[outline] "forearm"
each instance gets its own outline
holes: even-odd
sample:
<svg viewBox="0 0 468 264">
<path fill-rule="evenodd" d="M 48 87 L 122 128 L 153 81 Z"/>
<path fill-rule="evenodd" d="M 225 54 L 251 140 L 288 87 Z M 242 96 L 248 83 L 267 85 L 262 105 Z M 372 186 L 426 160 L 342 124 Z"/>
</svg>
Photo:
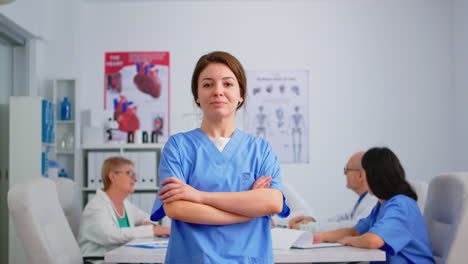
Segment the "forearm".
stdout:
<svg viewBox="0 0 468 264">
<path fill-rule="evenodd" d="M 230 212 L 234 214 L 250 217 L 250 218 L 259 217 L 276 214 L 281 212 L 283 204 L 282 193 L 276 189 L 268 189 L 263 188 L 240 192 L 203 192 L 201 203 L 215 207 L 223 211 Z"/>
<path fill-rule="evenodd" d="M 381 247 L 385 244 L 384 240 L 377 235 L 372 233 L 365 233 L 365 234 L 358 236 L 348 238 L 344 240 L 344 244 L 356 247 L 363 248 L 376 249 Z"/>
<path fill-rule="evenodd" d="M 341 239 L 345 237 L 354 236 L 358 236 L 359 234 L 356 229 L 352 228 L 341 228 L 343 229 L 332 230 L 334 231 L 320 232 L 319 234 L 322 240 L 321 242 L 329 242 L 334 243 Z"/>
<path fill-rule="evenodd" d="M 209 205 L 196 203 L 188 201 L 181 200 L 163 204 L 167 216 L 173 219 L 191 223 L 199 224 L 216 225 L 225 225 L 245 222 L 251 220 L 252 218 L 225 211 L 219 209 Z"/>
</svg>

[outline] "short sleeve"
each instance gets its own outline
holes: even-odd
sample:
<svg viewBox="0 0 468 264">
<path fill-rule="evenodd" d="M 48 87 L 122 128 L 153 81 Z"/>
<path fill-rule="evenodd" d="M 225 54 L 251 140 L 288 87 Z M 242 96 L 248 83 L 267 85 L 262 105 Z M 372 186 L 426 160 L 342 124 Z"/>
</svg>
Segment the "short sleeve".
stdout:
<svg viewBox="0 0 468 264">
<path fill-rule="evenodd" d="M 378 206 L 380 205 L 376 205 L 372 210 L 370 214 L 366 217 L 359 220 L 358 222 L 354 227 L 360 234 L 364 234 L 364 233 L 368 232 L 372 224 L 373 219 L 375 219 L 375 215 L 377 214 Z"/>
<path fill-rule="evenodd" d="M 173 176 L 185 182 L 187 182 L 182 172 L 182 165 L 180 161 L 179 147 L 174 137 L 170 137 L 163 150 L 160 162 L 159 169 L 159 188 L 160 190 L 163 186 L 160 185 L 160 183 L 167 178 Z M 163 202 L 159 200 L 159 196 L 157 194 L 151 213 L 151 221 L 158 221 L 163 218 L 165 214 L 163 206 Z"/>
<path fill-rule="evenodd" d="M 383 217 L 376 221 L 374 225 L 370 228 L 368 232 L 376 234 L 384 240 L 386 244 L 385 247 L 389 254 L 393 255 L 396 254 L 404 248 L 411 240 L 410 234 L 412 233 L 409 226 L 409 222 L 411 222 L 411 219 L 408 219 L 409 215 L 408 211 L 408 207 L 404 204 L 398 203 L 390 203 L 385 206 L 383 214 Z"/>
<path fill-rule="evenodd" d="M 270 189 L 277 189 L 283 192 L 283 188 L 282 181 L 280 174 L 281 171 L 277 156 L 273 151 L 270 145 L 265 141 L 266 146 L 266 150 L 264 152 L 264 156 L 263 163 L 261 168 L 260 175 L 269 176 L 273 177 L 270 183 Z M 282 211 L 276 215 L 282 218 L 288 217 L 290 213 L 290 209 L 286 202 L 286 199 L 283 193 L 283 204 Z"/>
</svg>

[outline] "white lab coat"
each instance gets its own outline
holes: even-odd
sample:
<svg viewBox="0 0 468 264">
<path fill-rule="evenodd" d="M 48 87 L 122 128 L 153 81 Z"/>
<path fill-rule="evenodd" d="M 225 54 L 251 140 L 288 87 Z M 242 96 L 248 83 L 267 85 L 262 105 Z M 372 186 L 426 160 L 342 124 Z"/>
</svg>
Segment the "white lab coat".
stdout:
<svg viewBox="0 0 468 264">
<path fill-rule="evenodd" d="M 312 222 L 305 224 L 300 224 L 300 229 L 315 232 L 320 232 L 333 230 L 341 228 L 353 227 L 359 220 L 368 216 L 376 204 L 378 200 L 373 194 L 367 193 L 356 208 L 353 213 L 354 206 L 348 212 L 326 219 L 322 220 L 316 218 L 317 222 Z"/>
<path fill-rule="evenodd" d="M 144 221 L 149 221 L 149 214 L 143 211 L 128 201 L 124 199 L 124 206 L 126 211 L 130 226 L 129 228 L 120 228 L 118 224 L 117 219 L 112 206 L 112 202 L 105 192 L 98 189 L 95 196 L 86 206 L 82 215 L 79 235 L 78 240 L 81 251 L 83 256 L 103 256 L 106 252 L 122 245 L 136 238 L 153 236 L 153 225 L 141 225 Z"/>
<path fill-rule="evenodd" d="M 287 218 L 282 218 L 276 215 L 272 217 L 276 225 L 287 227 L 290 220 L 296 216 L 305 215 L 313 215 L 312 211 L 307 203 L 297 192 L 292 186 L 288 184 L 283 182 L 283 194 L 286 199 L 286 203 L 290 209 L 290 214 Z"/>
</svg>

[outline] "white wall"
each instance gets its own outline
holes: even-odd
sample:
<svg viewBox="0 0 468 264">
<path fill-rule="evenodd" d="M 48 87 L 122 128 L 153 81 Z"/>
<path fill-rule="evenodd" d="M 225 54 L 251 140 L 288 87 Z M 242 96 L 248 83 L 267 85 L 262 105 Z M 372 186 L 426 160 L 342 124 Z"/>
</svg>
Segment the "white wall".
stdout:
<svg viewBox="0 0 468 264">
<path fill-rule="evenodd" d="M 352 205 L 356 198 L 352 192 L 345 189 L 345 180 L 342 169 L 347 159 L 354 151 L 363 150 L 375 145 L 386 145 L 393 149 L 401 159 L 410 180 L 428 181 L 437 174 L 454 168 L 455 126 L 455 92 L 453 88 L 452 39 L 452 2 L 439 0 L 394 0 L 380 1 L 366 0 L 344 1 L 340 0 L 311 1 L 88 1 L 80 2 L 77 49 L 84 108 L 103 108 L 103 71 L 104 51 L 171 51 L 171 132 L 175 133 L 186 129 L 180 119 L 184 113 L 194 112 L 190 88 L 190 79 L 195 62 L 201 55 L 214 50 L 225 50 L 237 56 L 248 70 L 307 69 L 310 73 L 310 147 L 310 163 L 305 165 L 283 165 L 283 176 L 309 201 L 316 212 L 327 216 Z"/>
<path fill-rule="evenodd" d="M 78 75 L 76 58 L 78 57 L 76 53 L 77 33 L 76 27 L 79 14 L 76 5 L 81 0 L 43 0 L 39 1 L 33 0 L 18 0 L 9 4 L 0 6 L 0 13 L 6 16 L 20 27 L 36 37 L 31 42 L 33 53 L 29 54 L 30 58 L 32 83 L 30 89 L 31 95 L 47 95 L 51 84 L 50 80 L 54 78 L 77 78 Z"/>
<path fill-rule="evenodd" d="M 4 5 L 0 5 L 0 13 L 6 16 L 11 20 L 30 33 L 37 36 L 43 35 L 43 31 L 44 29 L 42 21 L 44 21 L 44 13 L 47 12 L 48 4 L 49 0 L 43 0 L 39 1 L 33 0 L 20 0 Z"/>
<path fill-rule="evenodd" d="M 468 170 L 468 86 L 468 48 L 468 0 L 456 0 L 453 7 L 454 17 L 454 59 L 455 71 L 454 80 L 456 104 L 456 110 L 455 114 L 456 118 L 456 146 L 455 159 L 456 163 L 455 170 L 462 171 Z"/>
</svg>

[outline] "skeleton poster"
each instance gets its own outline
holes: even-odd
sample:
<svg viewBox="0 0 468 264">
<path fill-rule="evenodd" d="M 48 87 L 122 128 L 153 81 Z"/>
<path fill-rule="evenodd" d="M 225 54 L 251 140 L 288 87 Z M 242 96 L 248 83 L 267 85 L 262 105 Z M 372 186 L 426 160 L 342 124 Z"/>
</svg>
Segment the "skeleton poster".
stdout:
<svg viewBox="0 0 468 264">
<path fill-rule="evenodd" d="M 280 163 L 308 163 L 309 159 L 308 92 L 308 71 L 247 71 L 247 101 L 244 116 L 244 127 L 245 131 L 253 135 L 266 139 L 271 145 L 274 151 L 278 156 Z"/>
<path fill-rule="evenodd" d="M 169 52 L 109 52 L 105 54 L 105 62 L 104 107 L 113 113 L 113 117 L 116 124 L 114 129 L 120 133 L 114 133 L 114 141 L 116 136 L 126 137 L 128 133 L 135 134 L 142 134 L 151 137 L 151 142 L 155 143 L 168 141 L 169 133 Z"/>
</svg>

